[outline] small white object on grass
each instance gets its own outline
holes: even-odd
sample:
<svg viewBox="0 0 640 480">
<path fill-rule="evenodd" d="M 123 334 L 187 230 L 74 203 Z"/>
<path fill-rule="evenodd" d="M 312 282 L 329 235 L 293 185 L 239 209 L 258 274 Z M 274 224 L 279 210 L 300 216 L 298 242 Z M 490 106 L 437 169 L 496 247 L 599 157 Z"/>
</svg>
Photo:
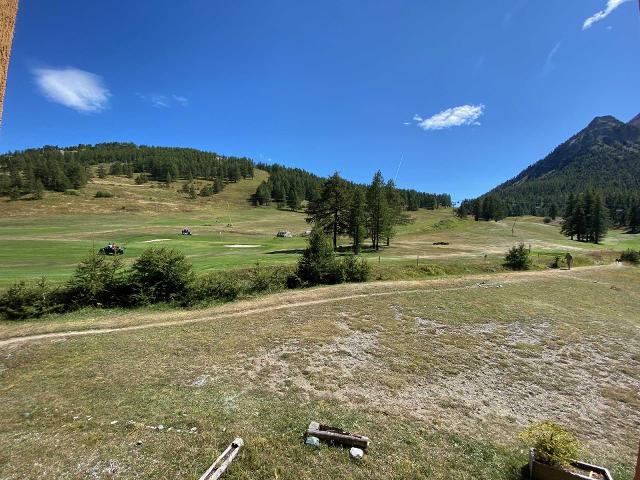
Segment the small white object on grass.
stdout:
<svg viewBox="0 0 640 480">
<path fill-rule="evenodd" d="M 320 441 L 318 437 L 312 436 L 307 436 L 305 440 L 305 444 L 311 446 L 315 447 L 319 447 L 320 443 Z"/>
<path fill-rule="evenodd" d="M 349 452 L 350 458 L 358 460 L 363 458 L 365 452 L 361 449 L 356 447 L 352 447 Z"/>
</svg>

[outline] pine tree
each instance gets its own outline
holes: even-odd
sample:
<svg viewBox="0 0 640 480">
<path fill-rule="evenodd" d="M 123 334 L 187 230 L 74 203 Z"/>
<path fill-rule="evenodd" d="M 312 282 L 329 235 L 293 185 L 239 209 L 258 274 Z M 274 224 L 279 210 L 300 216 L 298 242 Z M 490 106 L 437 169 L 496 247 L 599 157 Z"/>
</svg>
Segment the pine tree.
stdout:
<svg viewBox="0 0 640 480">
<path fill-rule="evenodd" d="M 33 198 L 37 200 L 42 199 L 44 194 L 44 186 L 41 180 L 36 178 L 33 193 Z"/>
<path fill-rule="evenodd" d="M 308 216 L 307 221 L 313 223 L 327 233 L 332 235 L 333 247 L 337 250 L 337 239 L 339 235 L 347 233 L 349 224 L 349 217 L 350 195 L 346 182 L 336 172 L 328 179 L 324 183 L 320 194 L 320 198 L 310 203 L 308 210 Z"/>
<path fill-rule="evenodd" d="M 287 203 L 289 207 L 292 211 L 297 211 L 300 207 L 300 199 L 296 190 L 292 187 L 289 192 L 289 194 L 287 197 Z"/>
<path fill-rule="evenodd" d="M 222 180 L 218 177 L 217 176 L 214 180 L 213 185 L 214 193 L 220 193 L 224 188 L 224 184 Z"/>
<path fill-rule="evenodd" d="M 97 176 L 102 179 L 106 178 L 107 174 L 106 170 L 103 164 L 99 164 L 98 168 L 97 169 Z"/>
<path fill-rule="evenodd" d="M 573 240 L 575 233 L 574 217 L 574 213 L 576 206 L 576 199 L 572 192 L 568 197 L 563 218 L 563 222 L 561 228 L 561 233 L 569 237 Z"/>
<path fill-rule="evenodd" d="M 637 233 L 640 229 L 640 206 L 638 203 L 634 203 L 631 208 L 629 214 L 628 226 L 631 233 Z"/>
<path fill-rule="evenodd" d="M 303 253 L 298 263 L 297 274 L 302 281 L 309 284 L 329 284 L 340 283 L 343 279 L 343 272 L 340 264 L 337 260 L 330 241 L 321 228 L 314 228 L 308 240 L 308 246 Z"/>
<path fill-rule="evenodd" d="M 353 193 L 350 209 L 348 233 L 352 240 L 352 246 L 354 254 L 359 254 L 361 250 L 363 242 L 366 236 L 367 231 L 366 226 L 366 212 L 365 214 L 366 201 L 365 194 L 361 188 L 356 188 Z"/>
<path fill-rule="evenodd" d="M 549 217 L 553 220 L 555 220 L 557 218 L 558 212 L 558 207 L 556 203 L 552 203 L 550 206 L 549 211 Z"/>
<path fill-rule="evenodd" d="M 389 213 L 389 208 L 387 202 L 387 198 L 385 194 L 385 186 L 383 177 L 379 169 L 374 176 L 372 182 L 367 191 L 367 208 L 369 217 L 368 221 L 373 248 L 377 251 L 379 250 L 381 236 L 384 234 L 385 225 L 386 225 Z"/>
<path fill-rule="evenodd" d="M 400 191 L 396 188 L 393 180 L 389 180 L 385 186 L 385 194 L 388 207 L 388 213 L 383 224 L 383 233 L 386 238 L 386 245 L 390 246 L 390 240 L 395 234 L 395 227 L 398 225 L 410 223 L 410 217 L 405 213 L 405 206 L 404 199 Z"/>
<path fill-rule="evenodd" d="M 582 195 L 577 198 L 571 222 L 572 222 L 574 235 L 578 241 L 585 241 L 586 239 L 588 227 L 584 201 L 584 199 Z"/>
<path fill-rule="evenodd" d="M 606 234 L 608 229 L 608 221 L 607 210 L 605 207 L 600 194 L 596 193 L 593 196 L 591 207 L 589 228 L 590 232 L 590 240 L 597 245 Z"/>
</svg>

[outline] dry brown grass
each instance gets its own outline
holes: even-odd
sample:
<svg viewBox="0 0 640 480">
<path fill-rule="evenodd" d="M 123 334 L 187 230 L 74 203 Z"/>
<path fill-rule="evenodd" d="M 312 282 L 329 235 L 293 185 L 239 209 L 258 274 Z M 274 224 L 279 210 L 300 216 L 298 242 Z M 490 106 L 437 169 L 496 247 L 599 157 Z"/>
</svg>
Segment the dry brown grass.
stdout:
<svg viewBox="0 0 640 480">
<path fill-rule="evenodd" d="M 640 389 L 640 373 L 637 305 L 640 298 L 640 280 L 636 269 L 608 267 L 576 270 L 562 274 L 527 273 L 450 281 L 384 283 L 298 291 L 204 311 L 143 313 L 108 320 L 112 326 L 144 322 L 153 328 L 121 330 L 110 334 L 47 338 L 3 346 L 0 394 L 7 413 L 0 418 L 0 460 L 7 478 L 23 478 L 37 459 L 46 474 L 56 477 L 120 477 L 194 478 L 231 437 L 241 434 L 248 443 L 228 478 L 489 478 L 514 479 L 525 460 L 515 439 L 517 431 L 529 422 L 549 417 L 575 431 L 586 446 L 584 458 L 613 468 L 617 479 L 630 479 L 640 415 L 631 393 Z M 298 437 L 311 418 L 336 424 L 372 436 L 374 444 L 363 464 L 355 465 L 338 449 L 307 450 Z M 106 325 L 99 319 L 82 321 L 82 328 Z M 19 332 L 5 330 L 5 338 Z M 148 427 L 163 424 L 163 431 Z"/>
</svg>

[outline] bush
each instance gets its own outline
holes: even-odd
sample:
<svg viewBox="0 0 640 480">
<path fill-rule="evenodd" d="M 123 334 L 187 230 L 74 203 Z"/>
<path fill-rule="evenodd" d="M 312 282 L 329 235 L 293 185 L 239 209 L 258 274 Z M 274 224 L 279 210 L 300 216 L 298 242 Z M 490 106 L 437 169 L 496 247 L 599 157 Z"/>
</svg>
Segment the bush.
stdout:
<svg viewBox="0 0 640 480">
<path fill-rule="evenodd" d="M 28 284 L 24 282 L 20 282 L 15 284 L 0 296 L 0 314 L 5 318 L 11 320 L 18 320 L 39 317 L 47 314 L 60 312 L 64 310 L 64 305 L 60 303 L 59 290 L 52 287 L 47 284 L 46 279 L 43 278 L 34 284 Z"/>
<path fill-rule="evenodd" d="M 78 196 L 79 196 L 79 192 L 77 190 L 69 189 L 67 190 L 65 190 L 64 193 L 65 195 Z"/>
<path fill-rule="evenodd" d="M 115 256 L 111 257 L 92 253 L 80 262 L 68 284 L 67 294 L 69 304 L 74 304 L 79 307 L 84 306 L 123 306 L 129 303 L 129 295 L 125 292 L 126 288 L 121 270 L 122 264 L 121 259 Z"/>
<path fill-rule="evenodd" d="M 532 425 L 520 433 L 520 437 L 527 445 L 535 449 L 536 459 L 542 462 L 563 467 L 568 465 L 578 457 L 580 448 L 579 443 L 575 436 L 556 423 L 549 421 L 543 421 Z"/>
<path fill-rule="evenodd" d="M 302 282 L 310 285 L 323 284 L 332 284 L 341 283 L 344 279 L 344 273 L 342 267 L 342 263 L 337 261 L 334 253 L 332 244 L 326 235 L 319 229 L 314 229 L 308 239 L 308 246 L 303 253 L 298 263 L 297 275 Z"/>
<path fill-rule="evenodd" d="M 242 283 L 237 275 L 232 274 L 225 272 L 214 272 L 198 278 L 193 284 L 186 302 L 192 304 L 214 300 L 227 302 L 235 300 L 243 291 Z"/>
<path fill-rule="evenodd" d="M 636 264 L 640 263 L 640 251 L 635 251 L 631 249 L 628 249 L 620 255 L 620 259 L 623 261 L 628 262 L 635 264 Z"/>
<path fill-rule="evenodd" d="M 114 196 L 115 195 L 111 192 L 107 191 L 100 191 L 100 190 L 96 192 L 95 197 L 96 198 L 110 198 Z"/>
<path fill-rule="evenodd" d="M 529 256 L 529 251 L 525 247 L 523 243 L 520 244 L 511 248 L 505 257 L 505 266 L 514 270 L 526 270 L 530 267 L 531 263 Z"/>
<path fill-rule="evenodd" d="M 135 177 L 135 184 L 140 185 L 147 183 L 149 180 L 149 176 L 146 174 L 142 173 Z"/>
<path fill-rule="evenodd" d="M 343 258 L 343 267 L 344 277 L 347 282 L 365 282 L 369 279 L 371 271 L 370 267 L 364 258 L 360 258 L 354 255 L 349 255 Z"/>
<path fill-rule="evenodd" d="M 130 280 L 137 296 L 137 303 L 152 303 L 177 300 L 184 298 L 189 294 L 194 278 L 192 267 L 182 252 L 161 247 L 151 247 L 143 252 L 133 265 Z"/>
<path fill-rule="evenodd" d="M 287 287 L 287 279 L 290 273 L 285 267 L 264 267 L 257 263 L 255 267 L 249 270 L 247 273 L 248 284 L 247 289 L 249 293 L 271 292 L 281 290 Z"/>
<path fill-rule="evenodd" d="M 552 222 L 552 219 L 549 217 L 544 217 L 543 222 L 546 224 L 548 224 Z"/>
</svg>

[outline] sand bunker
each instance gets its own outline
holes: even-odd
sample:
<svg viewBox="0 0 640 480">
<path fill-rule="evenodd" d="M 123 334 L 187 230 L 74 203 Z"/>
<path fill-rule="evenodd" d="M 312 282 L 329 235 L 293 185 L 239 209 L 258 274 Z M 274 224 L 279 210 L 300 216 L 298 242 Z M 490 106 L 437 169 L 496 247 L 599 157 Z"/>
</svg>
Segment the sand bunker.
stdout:
<svg viewBox="0 0 640 480">
<path fill-rule="evenodd" d="M 162 239 L 154 239 L 141 242 L 144 243 L 149 243 L 165 241 L 171 240 L 172 239 L 164 238 Z"/>
<path fill-rule="evenodd" d="M 230 248 L 256 248 L 261 246 L 262 245 L 250 244 L 232 244 L 228 245 L 224 245 L 225 247 Z"/>
</svg>

